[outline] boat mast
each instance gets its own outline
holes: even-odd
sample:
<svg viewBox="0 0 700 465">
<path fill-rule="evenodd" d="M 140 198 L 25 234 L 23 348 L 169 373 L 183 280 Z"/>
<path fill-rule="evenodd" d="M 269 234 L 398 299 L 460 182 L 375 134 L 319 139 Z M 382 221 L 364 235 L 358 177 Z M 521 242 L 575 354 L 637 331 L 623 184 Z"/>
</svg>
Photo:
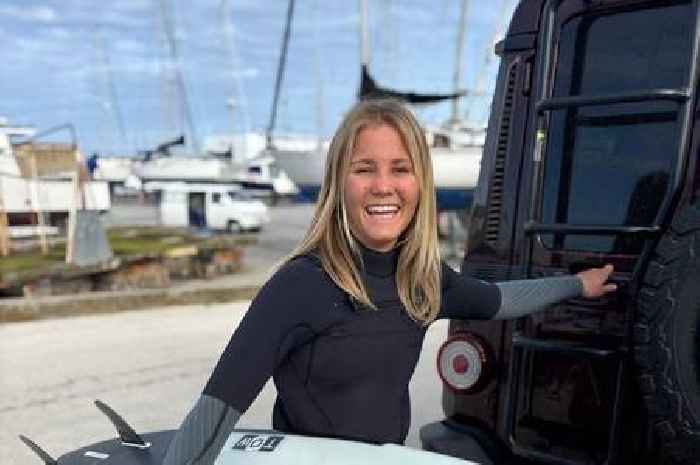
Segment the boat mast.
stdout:
<svg viewBox="0 0 700 465">
<path fill-rule="evenodd" d="M 454 92 L 456 93 L 460 91 L 462 78 L 462 57 L 464 45 L 465 28 L 468 5 L 468 0 L 462 0 L 460 6 L 460 15 L 458 27 L 458 33 L 455 52 L 455 65 L 453 75 L 453 84 Z M 459 119 L 459 99 L 453 99 L 451 117 L 448 123 L 452 126 L 457 126 Z"/>
<path fill-rule="evenodd" d="M 321 152 L 323 145 L 323 135 L 325 131 L 324 91 L 322 71 L 322 60 L 320 46 L 321 42 L 320 35 L 319 26 L 321 19 L 321 1 L 315 0 L 315 6 L 314 42 L 316 46 L 314 52 L 314 68 L 317 86 L 316 99 L 316 108 L 317 138 L 317 149 Z"/>
<path fill-rule="evenodd" d="M 229 100 L 227 104 L 230 109 L 232 117 L 232 132 L 231 147 L 233 151 L 233 134 L 235 131 L 235 107 L 241 108 L 243 131 L 242 154 L 232 153 L 231 162 L 243 163 L 248 155 L 247 152 L 247 136 L 250 131 L 250 121 L 246 96 L 243 90 L 240 75 L 237 71 L 238 67 L 237 51 L 235 47 L 234 37 L 231 22 L 231 13 L 230 0 L 222 0 L 220 7 L 220 14 L 225 41 L 232 71 L 235 88 L 234 92 L 238 101 Z"/>
<path fill-rule="evenodd" d="M 367 19 L 367 5 L 366 0 L 359 0 L 360 25 L 359 29 L 360 35 L 360 46 L 361 54 L 360 61 L 362 65 L 368 68 L 370 59 L 369 40 L 368 34 Z"/>
<path fill-rule="evenodd" d="M 269 150 L 273 148 L 272 136 L 276 120 L 279 96 L 283 79 L 286 62 L 286 58 L 289 40 L 295 0 L 290 0 L 288 7 L 286 24 L 282 42 L 281 52 L 279 60 L 274 93 L 270 120 L 266 136 L 266 145 Z"/>
<path fill-rule="evenodd" d="M 470 101 L 465 111 L 464 118 L 465 122 L 469 123 L 470 113 L 474 106 L 475 99 L 484 95 L 487 70 L 493 59 L 494 53 L 493 48 L 497 40 L 502 36 L 509 18 L 506 11 L 510 3 L 510 0 L 501 0 L 499 11 L 498 20 L 494 23 L 495 27 L 489 41 L 484 50 L 484 55 L 482 63 L 476 75 L 476 82 L 472 93 Z"/>
<path fill-rule="evenodd" d="M 174 78 L 181 107 L 184 114 L 186 124 L 190 133 L 191 142 L 194 152 L 198 154 L 200 150 L 197 134 L 188 99 L 180 64 L 178 45 L 173 25 L 173 20 L 168 4 L 169 0 L 161 0 L 160 4 L 165 36 L 167 42 L 171 63 L 174 73 Z"/>
<path fill-rule="evenodd" d="M 109 109 L 116 121 L 118 132 L 121 140 L 122 150 L 124 153 L 127 148 L 127 137 L 123 115 L 119 101 L 115 82 L 113 76 L 113 69 L 106 50 L 102 29 L 96 25 L 94 35 L 100 69 L 105 84 L 109 100 Z M 102 102 L 103 109 L 107 106 L 106 102 Z"/>
</svg>

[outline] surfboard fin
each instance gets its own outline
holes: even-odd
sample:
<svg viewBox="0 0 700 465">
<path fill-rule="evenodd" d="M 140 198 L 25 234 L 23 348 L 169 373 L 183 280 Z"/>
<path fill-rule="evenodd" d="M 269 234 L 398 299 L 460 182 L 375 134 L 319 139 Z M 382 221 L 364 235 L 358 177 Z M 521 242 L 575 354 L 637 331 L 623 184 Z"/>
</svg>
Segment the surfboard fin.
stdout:
<svg viewBox="0 0 700 465">
<path fill-rule="evenodd" d="M 58 461 L 52 457 L 44 450 L 29 438 L 23 435 L 19 435 L 20 440 L 24 443 L 38 456 L 39 456 L 46 465 L 58 465 Z"/>
<path fill-rule="evenodd" d="M 145 442 L 125 420 L 110 407 L 100 400 L 95 400 L 94 402 L 97 408 L 105 414 L 116 429 L 123 445 L 133 447 L 142 448 L 146 448 L 150 447 L 150 443 Z"/>
</svg>

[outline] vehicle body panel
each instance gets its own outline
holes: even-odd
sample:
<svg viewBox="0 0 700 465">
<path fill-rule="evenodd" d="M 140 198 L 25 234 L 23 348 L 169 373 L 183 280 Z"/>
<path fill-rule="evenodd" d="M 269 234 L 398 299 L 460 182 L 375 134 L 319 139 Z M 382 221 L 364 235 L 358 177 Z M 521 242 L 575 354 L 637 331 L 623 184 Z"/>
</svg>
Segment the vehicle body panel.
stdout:
<svg viewBox="0 0 700 465">
<path fill-rule="evenodd" d="M 672 220 L 698 199 L 698 135 L 692 118 L 697 84 L 697 2 L 523 0 L 516 9 L 507 36 L 497 47 L 501 60 L 477 191 L 471 211 L 463 272 L 490 281 L 545 277 L 571 273 L 612 262 L 616 269 L 613 279 L 621 289 L 612 296 L 594 300 L 573 299 L 519 321 L 450 322 L 450 335 L 468 331 L 488 341 L 496 359 L 497 372 L 482 391 L 464 395 L 445 388 L 443 403 L 447 424 L 475 427 L 494 437 L 511 456 L 543 463 L 591 464 L 614 463 L 660 464 L 661 452 L 648 417 L 635 370 L 633 333 L 639 288 L 647 270 L 648 258 Z"/>
</svg>

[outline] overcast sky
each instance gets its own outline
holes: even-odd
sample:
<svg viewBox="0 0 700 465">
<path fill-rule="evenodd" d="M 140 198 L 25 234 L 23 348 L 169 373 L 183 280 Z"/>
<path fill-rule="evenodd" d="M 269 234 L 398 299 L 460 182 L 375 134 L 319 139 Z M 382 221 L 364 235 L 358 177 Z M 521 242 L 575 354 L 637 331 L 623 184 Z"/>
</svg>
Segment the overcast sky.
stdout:
<svg viewBox="0 0 700 465">
<path fill-rule="evenodd" d="M 131 0 L 105 1 L 83 0 L 1 0 L 0 25 L 2 71 L 0 75 L 0 114 L 13 123 L 29 124 L 42 129 L 69 122 L 75 125 L 83 152 L 124 153 L 145 149 L 188 129 L 165 31 L 163 5 L 172 25 L 182 79 L 197 139 L 202 143 L 209 136 L 248 130 L 264 131 L 269 121 L 276 70 L 289 0 L 230 0 L 227 14 L 221 0 Z M 344 111 L 355 101 L 359 78 L 359 12 L 357 0 L 297 0 L 285 75 L 279 108 L 277 132 L 284 133 L 331 134 Z M 381 84 L 395 88 L 431 92 L 452 91 L 460 0 L 368 0 L 368 8 L 372 72 Z M 498 60 L 484 70 L 485 55 L 492 52 L 493 33 L 508 22 L 516 0 L 470 0 L 462 67 L 464 88 L 474 88 L 476 73 L 486 77 L 487 91 L 492 89 Z M 449 116 L 449 103 L 416 110 L 424 124 L 439 124 Z M 472 116 L 485 121 L 490 97 L 474 101 Z"/>
</svg>

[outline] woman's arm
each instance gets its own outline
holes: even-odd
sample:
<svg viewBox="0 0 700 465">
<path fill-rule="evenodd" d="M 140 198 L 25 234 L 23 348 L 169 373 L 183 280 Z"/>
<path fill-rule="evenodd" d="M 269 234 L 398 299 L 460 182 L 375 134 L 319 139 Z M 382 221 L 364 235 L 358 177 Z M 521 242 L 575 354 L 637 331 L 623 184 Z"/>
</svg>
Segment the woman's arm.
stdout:
<svg viewBox="0 0 700 465">
<path fill-rule="evenodd" d="M 239 411 L 217 398 L 202 394 L 175 434 L 167 451 L 163 465 L 173 465 L 190 464 L 194 465 L 212 464 L 218 455 L 225 442 L 241 415 Z"/>
<path fill-rule="evenodd" d="M 581 295 L 583 290 L 582 281 L 576 276 L 563 276 L 538 279 L 520 280 L 503 282 L 495 284 L 500 291 L 501 299 L 498 311 L 491 317 L 495 319 L 513 319 L 527 315 L 557 302 Z"/>
<path fill-rule="evenodd" d="M 579 296 L 592 298 L 601 296 L 616 289 L 615 284 L 605 284 L 613 269 L 611 265 L 587 270 L 575 275 L 491 283 L 460 275 L 445 265 L 443 271 L 442 306 L 439 318 L 476 319 L 510 319 L 524 316 L 560 301 Z"/>
<path fill-rule="evenodd" d="M 248 311 L 229 341 L 213 371 L 201 395 L 174 436 L 164 458 L 163 465 L 209 465 L 213 463 L 239 418 L 252 403 L 280 361 L 293 346 L 287 338 L 296 327 L 306 323 L 306 305 L 309 295 L 307 281 L 317 279 L 317 272 L 308 261 L 296 260 L 278 271 L 263 287 L 252 303 Z"/>
</svg>

